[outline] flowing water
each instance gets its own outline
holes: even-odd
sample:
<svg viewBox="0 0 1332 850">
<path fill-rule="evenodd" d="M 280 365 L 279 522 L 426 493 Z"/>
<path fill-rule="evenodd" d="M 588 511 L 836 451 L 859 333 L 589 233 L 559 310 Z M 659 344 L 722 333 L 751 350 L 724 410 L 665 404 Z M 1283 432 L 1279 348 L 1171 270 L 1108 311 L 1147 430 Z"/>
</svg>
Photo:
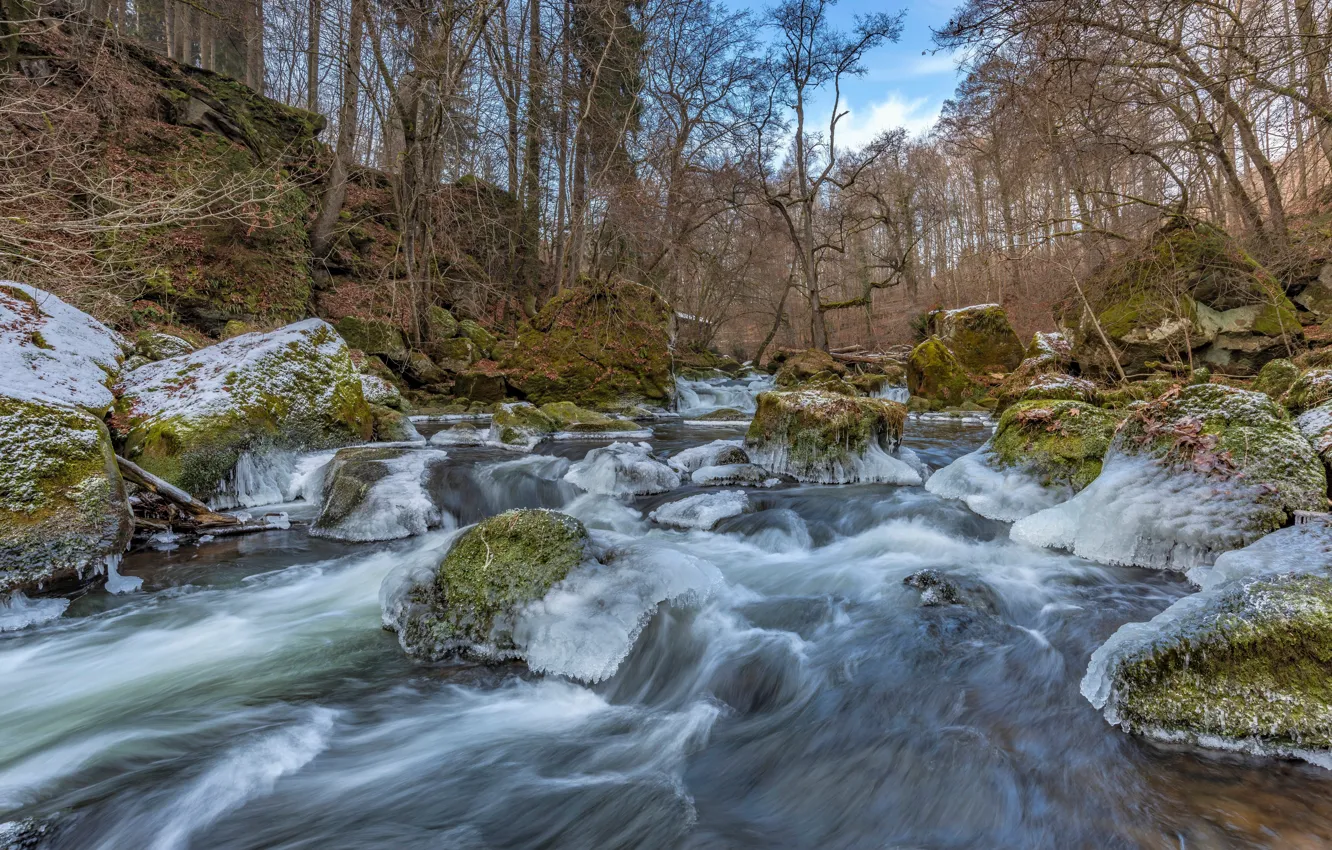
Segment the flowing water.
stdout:
<svg viewBox="0 0 1332 850">
<path fill-rule="evenodd" d="M 1006 527 L 912 486 L 788 486 L 749 492 L 757 511 L 723 521 L 714 532 L 656 530 L 638 517 L 697 488 L 623 502 L 582 496 L 560 476 L 590 445 L 560 442 L 520 459 L 485 449 L 453 449 L 439 491 L 458 524 L 513 506 L 571 507 L 600 535 L 620 535 L 653 547 L 661 563 L 689 556 L 714 564 L 719 578 L 708 593 L 655 611 L 615 676 L 593 686 L 531 673 L 521 666 L 415 665 L 381 626 L 380 586 L 395 567 L 435 562 L 450 537 L 444 530 L 390 544 L 344 544 L 309 537 L 301 528 L 127 557 L 120 572 L 144 579 L 142 593 L 85 595 L 59 621 L 0 636 L 0 824 L 0 847 L 21 830 L 42 835 L 23 847 L 120 850 L 187 848 L 912 848 L 1323 847 L 1332 841 L 1332 774 L 1307 764 L 1166 748 L 1112 729 L 1077 692 L 1090 653 L 1122 622 L 1149 618 L 1189 589 L 1163 573 L 1107 567 L 1010 542 Z M 912 422 L 908 443 L 934 468 L 978 446 L 989 432 L 980 426 Z M 926 607 L 902 578 L 931 566 L 957 582 L 968 604 Z M 740 429 L 659 426 L 653 448 L 664 453 L 741 433 Z"/>
</svg>

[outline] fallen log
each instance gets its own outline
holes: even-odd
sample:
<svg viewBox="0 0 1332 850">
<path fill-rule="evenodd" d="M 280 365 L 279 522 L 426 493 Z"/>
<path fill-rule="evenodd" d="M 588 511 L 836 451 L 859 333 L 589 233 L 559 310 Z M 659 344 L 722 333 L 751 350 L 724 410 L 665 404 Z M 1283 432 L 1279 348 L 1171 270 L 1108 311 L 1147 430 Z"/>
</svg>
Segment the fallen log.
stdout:
<svg viewBox="0 0 1332 850">
<path fill-rule="evenodd" d="M 155 494 L 178 508 L 191 517 L 191 525 L 198 528 L 220 527 L 238 525 L 241 521 L 233 516 L 215 512 L 187 492 L 152 474 L 130 461 L 117 455 L 117 464 L 124 479 Z"/>
</svg>

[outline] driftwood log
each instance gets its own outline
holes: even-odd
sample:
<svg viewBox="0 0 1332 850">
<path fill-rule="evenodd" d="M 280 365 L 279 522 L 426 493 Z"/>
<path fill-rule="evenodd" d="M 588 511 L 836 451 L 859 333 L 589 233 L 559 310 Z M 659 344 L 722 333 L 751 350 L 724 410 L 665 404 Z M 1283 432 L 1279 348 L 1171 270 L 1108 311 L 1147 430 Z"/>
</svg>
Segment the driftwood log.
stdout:
<svg viewBox="0 0 1332 850">
<path fill-rule="evenodd" d="M 117 456 L 117 464 L 124 479 L 154 494 L 177 508 L 189 517 L 190 529 L 221 529 L 226 527 L 243 525 L 237 517 L 213 511 L 189 493 L 150 473 L 127 459 Z M 167 528 L 175 524 L 156 519 L 136 516 L 136 524 L 151 528 Z"/>
</svg>

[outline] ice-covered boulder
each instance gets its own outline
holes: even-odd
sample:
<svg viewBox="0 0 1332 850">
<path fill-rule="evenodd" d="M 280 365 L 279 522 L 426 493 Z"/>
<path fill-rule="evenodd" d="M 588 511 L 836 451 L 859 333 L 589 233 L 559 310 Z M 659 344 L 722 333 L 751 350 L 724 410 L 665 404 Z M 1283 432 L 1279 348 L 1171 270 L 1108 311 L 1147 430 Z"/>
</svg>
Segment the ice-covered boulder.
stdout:
<svg viewBox="0 0 1332 850">
<path fill-rule="evenodd" d="M 932 337 L 921 343 L 912 350 L 907 363 L 907 382 L 910 395 L 943 402 L 949 405 L 957 405 L 983 395 L 983 390 L 972 378 L 953 352 L 940 340 Z"/>
<path fill-rule="evenodd" d="M 131 536 L 132 518 L 108 433 L 100 419 L 82 410 L 35 399 L 22 400 L 0 395 L 0 508 L 0 599 L 10 591 L 34 591 L 52 583 L 106 571 L 118 561 Z"/>
<path fill-rule="evenodd" d="M 667 464 L 678 472 L 686 474 L 702 467 L 732 464 L 749 463 L 749 457 L 743 449 L 743 440 L 716 440 L 710 443 L 685 449 L 668 458 Z"/>
<path fill-rule="evenodd" d="M 0 393 L 13 399 L 81 408 L 100 417 L 110 409 L 115 400 L 111 389 L 124 362 L 127 345 L 122 338 L 89 315 L 73 307 L 54 295 L 26 284 L 0 280 Z"/>
<path fill-rule="evenodd" d="M 563 479 L 589 493 L 617 496 L 645 495 L 669 491 L 680 486 L 680 475 L 673 469 L 652 456 L 649 444 L 616 442 L 604 447 L 593 449 L 580 461 L 572 465 Z"/>
<path fill-rule="evenodd" d="M 1212 568 L 1191 574 L 1204 589 L 1179 600 L 1149 622 L 1125 624 L 1094 653 L 1082 684 L 1083 695 L 1113 723 L 1128 731 L 1172 741 L 1187 741 L 1210 747 L 1304 757 L 1332 767 L 1332 685 L 1326 672 L 1332 661 L 1332 528 L 1316 523 L 1279 530 L 1242 549 L 1220 555 Z"/>
<path fill-rule="evenodd" d="M 213 498 L 243 455 L 331 448 L 371 438 L 374 423 L 363 394 L 362 383 L 341 337 L 323 320 L 309 319 L 269 333 L 248 333 L 186 355 L 149 364 L 126 375 L 113 424 L 124 441 L 129 456 L 146 469 L 204 499 Z"/>
<path fill-rule="evenodd" d="M 1016 368 L 1024 357 L 1024 349 L 1003 308 L 996 304 L 985 304 L 932 312 L 928 317 L 932 331 L 955 356 L 964 368 L 972 372 L 1009 371 Z"/>
<path fill-rule="evenodd" d="M 587 532 L 582 523 L 570 516 L 549 510 L 527 509 L 506 512 L 480 522 L 457 537 L 434 571 L 397 577 L 398 585 L 385 588 L 384 623 L 397 632 L 403 648 L 414 657 L 434 661 L 459 653 L 487 659 L 514 658 L 520 654 L 513 632 L 517 615 L 524 605 L 539 599 L 578 566 L 592 559 Z"/>
<path fill-rule="evenodd" d="M 730 486 L 739 484 L 763 487 L 770 487 L 780 483 L 782 479 L 763 467 L 750 463 L 735 463 L 700 467 L 690 474 L 690 480 L 695 484 L 702 486 Z"/>
<path fill-rule="evenodd" d="M 417 449 L 393 447 L 358 447 L 339 450 L 325 469 L 320 512 L 309 533 L 314 536 L 357 542 L 388 540 L 418 535 L 439 526 L 447 519 L 432 495 L 432 480 L 446 461 L 447 453 L 434 449 Z"/>
<path fill-rule="evenodd" d="M 999 420 L 994 437 L 980 449 L 962 457 L 932 475 L 926 483 L 927 490 L 941 496 L 963 500 L 974 512 L 995 520 L 1014 521 L 1063 502 L 1090 484 L 1100 473 L 1103 460 L 1122 416 L 1076 401 L 1023 401 L 1007 409 Z"/>
<path fill-rule="evenodd" d="M 1211 563 L 1220 553 L 1243 546 L 1290 522 L 1295 511 L 1322 511 L 1327 505 L 1325 472 L 1311 445 L 1277 404 L 1263 394 L 1211 383 L 1173 390 L 1134 411 L 1116 433 L 1098 478 L 1069 501 L 1018 521 L 1011 531 L 1014 540 L 1073 551 L 1077 555 L 1104 563 L 1181 570 Z"/>
<path fill-rule="evenodd" d="M 658 524 L 666 527 L 686 530 L 693 529 L 710 530 L 723 520 L 754 511 L 748 495 L 742 490 L 699 494 L 662 505 L 649 514 L 649 518 Z"/>
<path fill-rule="evenodd" d="M 817 483 L 878 482 L 904 484 L 922 484 L 925 476 L 899 448 L 907 411 L 900 403 L 879 399 L 844 396 L 809 390 L 786 392 L 766 392 L 758 397 L 758 409 L 746 435 L 746 449 L 752 461 L 773 472 L 790 475 L 799 480 Z"/>
</svg>

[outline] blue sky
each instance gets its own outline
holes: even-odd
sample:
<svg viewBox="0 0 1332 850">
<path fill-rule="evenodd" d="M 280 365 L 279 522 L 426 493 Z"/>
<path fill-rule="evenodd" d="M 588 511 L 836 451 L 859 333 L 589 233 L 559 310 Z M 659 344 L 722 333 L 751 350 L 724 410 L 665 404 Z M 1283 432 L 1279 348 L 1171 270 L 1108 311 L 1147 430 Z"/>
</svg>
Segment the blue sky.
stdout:
<svg viewBox="0 0 1332 850">
<path fill-rule="evenodd" d="M 900 4 L 861 0 L 841 0 L 833 10 L 833 16 L 841 29 L 850 30 L 857 14 L 906 11 L 901 41 L 872 51 L 867 58 L 868 74 L 844 85 L 843 108 L 851 111 L 838 126 L 838 143 L 856 147 L 865 144 L 882 131 L 901 126 L 913 134 L 926 131 L 935 121 L 944 100 L 952 96 L 959 78 L 953 57 L 945 53 L 932 53 L 931 28 L 943 27 L 961 0 L 930 0 Z M 758 0 L 731 0 L 731 5 L 761 12 L 769 3 Z M 824 115 L 831 102 L 830 92 L 824 102 Z"/>
</svg>

